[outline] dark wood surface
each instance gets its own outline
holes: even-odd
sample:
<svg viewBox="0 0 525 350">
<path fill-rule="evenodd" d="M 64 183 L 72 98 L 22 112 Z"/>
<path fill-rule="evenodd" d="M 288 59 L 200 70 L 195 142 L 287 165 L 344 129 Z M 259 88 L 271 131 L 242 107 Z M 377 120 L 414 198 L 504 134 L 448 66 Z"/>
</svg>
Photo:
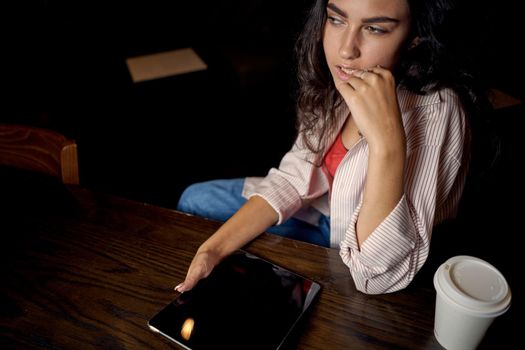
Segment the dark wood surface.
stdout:
<svg viewBox="0 0 525 350">
<path fill-rule="evenodd" d="M 65 198 L 66 206 L 55 206 L 61 210 L 36 211 L 12 214 L 0 222 L 3 237 L 10 237 L 1 244 L 0 323 L 0 349 L 169 349 L 178 347 L 147 328 L 147 320 L 177 295 L 172 288 L 182 281 L 196 248 L 218 227 L 218 223 L 185 215 L 175 211 L 106 195 L 71 186 Z M 441 349 L 433 334 L 433 325 L 435 294 L 430 277 L 419 279 L 405 290 L 388 295 L 368 296 L 357 291 L 337 251 L 286 239 L 274 235 L 264 234 L 244 248 L 250 252 L 319 282 L 323 288 L 311 311 L 297 327 L 287 347 L 301 349 Z M 510 316 L 504 315 L 502 325 L 487 335 L 489 344 L 509 338 Z"/>
</svg>

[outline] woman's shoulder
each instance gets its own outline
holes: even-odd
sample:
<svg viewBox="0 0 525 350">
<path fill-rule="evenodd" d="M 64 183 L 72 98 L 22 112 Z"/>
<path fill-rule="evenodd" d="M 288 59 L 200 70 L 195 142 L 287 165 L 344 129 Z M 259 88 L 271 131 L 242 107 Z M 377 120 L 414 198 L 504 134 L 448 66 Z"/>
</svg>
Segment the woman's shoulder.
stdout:
<svg viewBox="0 0 525 350">
<path fill-rule="evenodd" d="M 429 85 L 422 89 L 421 92 L 415 92 L 403 87 L 399 87 L 397 92 L 400 107 L 402 112 L 409 111 L 415 109 L 425 109 L 425 107 L 434 107 L 440 103 L 443 107 L 449 107 L 456 108 L 461 105 L 460 99 L 457 93 L 453 89 L 445 87 L 441 88 L 437 88 L 433 85 Z"/>
<path fill-rule="evenodd" d="M 412 137 L 411 147 L 448 144 L 449 146 L 462 144 L 462 140 L 466 137 L 467 129 L 466 116 L 458 95 L 455 91 L 449 88 L 434 89 L 430 88 L 422 95 L 406 90 L 400 90 L 399 96 L 405 99 L 404 105 L 400 98 L 400 105 L 407 134 L 412 136 L 416 135 L 418 137 Z"/>
</svg>

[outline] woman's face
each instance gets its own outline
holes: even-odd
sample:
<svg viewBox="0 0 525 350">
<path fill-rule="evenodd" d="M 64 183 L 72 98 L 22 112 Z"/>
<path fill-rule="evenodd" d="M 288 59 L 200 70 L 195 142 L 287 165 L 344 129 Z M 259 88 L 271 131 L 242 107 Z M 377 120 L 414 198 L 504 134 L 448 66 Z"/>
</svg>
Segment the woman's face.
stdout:
<svg viewBox="0 0 525 350">
<path fill-rule="evenodd" d="M 328 0 L 327 15 L 323 38 L 323 45 L 328 66 L 334 79 L 347 80 L 353 69 L 367 69 L 378 65 L 391 70 L 397 65 L 401 52 L 405 49 L 410 30 L 410 12 L 407 0 Z"/>
</svg>

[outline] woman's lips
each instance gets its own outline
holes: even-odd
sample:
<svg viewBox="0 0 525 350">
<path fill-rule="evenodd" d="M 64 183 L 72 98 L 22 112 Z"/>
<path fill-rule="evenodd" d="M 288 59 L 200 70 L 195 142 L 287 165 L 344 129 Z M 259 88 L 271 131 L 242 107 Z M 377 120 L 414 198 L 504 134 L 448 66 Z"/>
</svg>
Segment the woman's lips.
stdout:
<svg viewBox="0 0 525 350">
<path fill-rule="evenodd" d="M 336 70 L 338 78 L 345 81 L 347 80 L 357 72 L 361 70 L 347 67 L 340 66 L 336 66 L 337 70 Z"/>
<path fill-rule="evenodd" d="M 345 74 L 349 75 L 353 75 L 356 72 L 360 70 L 358 69 L 357 69 L 346 67 L 341 66 L 339 67 Z"/>
</svg>

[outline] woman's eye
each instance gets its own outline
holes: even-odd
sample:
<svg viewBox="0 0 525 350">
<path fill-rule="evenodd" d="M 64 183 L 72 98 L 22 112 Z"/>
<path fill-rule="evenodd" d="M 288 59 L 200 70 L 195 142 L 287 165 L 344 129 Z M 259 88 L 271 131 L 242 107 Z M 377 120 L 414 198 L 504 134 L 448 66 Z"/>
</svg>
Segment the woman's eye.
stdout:
<svg viewBox="0 0 525 350">
<path fill-rule="evenodd" d="M 379 27 L 373 26 L 368 26 L 364 28 L 372 34 L 384 34 L 388 32 L 384 29 Z"/>
<path fill-rule="evenodd" d="M 329 22 L 335 25 L 338 25 L 343 23 L 339 18 L 332 16 L 329 15 L 327 18 Z"/>
</svg>

